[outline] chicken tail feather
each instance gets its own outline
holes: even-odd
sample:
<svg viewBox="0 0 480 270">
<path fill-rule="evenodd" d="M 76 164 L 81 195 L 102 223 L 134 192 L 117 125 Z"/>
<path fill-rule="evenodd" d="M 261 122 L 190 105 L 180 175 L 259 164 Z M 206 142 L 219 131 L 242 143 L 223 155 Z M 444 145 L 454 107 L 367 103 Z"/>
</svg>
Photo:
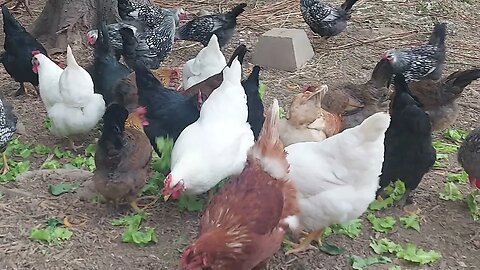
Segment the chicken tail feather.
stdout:
<svg viewBox="0 0 480 270">
<path fill-rule="evenodd" d="M 237 58 L 241 65 L 242 63 L 243 65 L 243 60 L 247 51 L 247 47 L 243 44 L 239 46 L 238 46 L 236 50 L 233 53 L 227 64 L 228 67 L 231 67 L 232 64 L 235 59 Z"/>
<path fill-rule="evenodd" d="M 8 35 L 9 33 L 18 32 L 24 32 L 26 31 L 24 27 L 12 16 L 8 8 L 4 3 L 1 7 L 4 25 L 4 33 Z"/>
<path fill-rule="evenodd" d="M 346 0 L 341 6 L 341 8 L 347 12 L 347 13 L 350 12 L 353 6 L 358 0 Z"/>
<path fill-rule="evenodd" d="M 460 90 L 460 92 L 464 90 L 463 89 L 474 81 L 480 78 L 480 70 L 478 67 L 477 69 L 473 69 L 462 71 L 458 71 L 453 73 L 447 77 L 447 83 L 450 84 Z"/>
<path fill-rule="evenodd" d="M 125 122 L 128 116 L 128 112 L 122 105 L 116 104 L 111 104 L 106 110 L 103 119 L 104 124 L 101 136 L 99 140 L 99 146 L 104 148 L 108 148 L 111 144 L 116 150 L 121 149 L 123 145 L 122 140 L 122 135 L 125 128 Z"/>
<path fill-rule="evenodd" d="M 280 139 L 279 134 L 279 107 L 278 102 L 275 98 L 268 112 L 261 132 L 258 140 L 249 152 L 249 162 L 258 162 L 265 172 L 269 173 L 273 178 L 280 179 L 286 179 L 289 169 L 289 165 L 286 159 L 286 153 L 283 144 Z"/>
<path fill-rule="evenodd" d="M 247 7 L 247 5 L 246 3 L 242 3 L 240 4 L 239 4 L 232 9 L 228 14 L 234 17 L 235 18 L 245 11 L 245 7 Z"/>
<path fill-rule="evenodd" d="M 445 40 L 446 36 L 446 23 L 442 23 L 440 24 L 436 24 L 431 35 L 429 40 L 429 44 L 432 45 L 439 47 L 443 47 L 444 45 Z"/>
</svg>

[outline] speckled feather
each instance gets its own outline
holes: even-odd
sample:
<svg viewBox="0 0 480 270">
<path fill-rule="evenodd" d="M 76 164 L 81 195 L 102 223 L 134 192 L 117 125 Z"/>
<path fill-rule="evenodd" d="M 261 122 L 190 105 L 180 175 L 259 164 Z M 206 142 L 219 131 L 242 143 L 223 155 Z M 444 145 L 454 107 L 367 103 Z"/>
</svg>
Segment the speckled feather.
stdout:
<svg viewBox="0 0 480 270">
<path fill-rule="evenodd" d="M 17 118 L 12 109 L 10 105 L 5 102 L 2 94 L 2 98 L 0 98 L 0 148 L 3 152 L 8 143 L 14 135 L 16 131 Z"/>
<path fill-rule="evenodd" d="M 438 65 L 441 61 L 439 58 L 440 49 L 438 47 L 431 45 L 427 44 L 422 46 L 414 48 L 404 49 L 400 50 L 403 59 L 407 63 L 404 68 L 405 70 L 403 73 L 407 82 L 419 80 L 426 77 L 430 74 L 435 71 Z"/>
<path fill-rule="evenodd" d="M 310 27 L 312 31 L 322 36 L 333 36 L 338 34 L 345 30 L 346 26 L 346 22 L 350 17 L 351 12 L 350 9 L 352 4 L 348 6 L 347 10 L 345 10 L 341 7 L 336 7 L 328 3 L 323 2 L 318 0 L 300 0 L 300 9 L 303 17 L 305 21 Z"/>
<path fill-rule="evenodd" d="M 183 40 L 196 41 L 201 43 L 206 47 L 213 33 L 217 35 L 220 47 L 224 47 L 232 37 L 237 23 L 236 21 L 236 17 L 243 12 L 243 8 L 247 5 L 243 4 L 239 4 L 228 13 L 202 16 L 193 19 L 177 29 L 176 36 L 179 39 Z"/>
</svg>

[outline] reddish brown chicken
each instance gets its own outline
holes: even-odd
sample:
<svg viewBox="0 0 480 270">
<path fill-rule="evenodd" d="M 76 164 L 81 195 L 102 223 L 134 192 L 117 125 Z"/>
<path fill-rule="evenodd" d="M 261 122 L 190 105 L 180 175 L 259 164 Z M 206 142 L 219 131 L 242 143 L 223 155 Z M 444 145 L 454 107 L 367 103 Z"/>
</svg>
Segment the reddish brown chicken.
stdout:
<svg viewBox="0 0 480 270">
<path fill-rule="evenodd" d="M 278 111 L 278 102 L 275 100 L 268 114 L 259 139 L 249 152 L 247 164 L 240 176 L 232 178 L 214 198 L 202 216 L 198 238 L 185 250 L 180 260 L 180 268 L 184 270 L 208 269 L 215 270 L 243 270 L 260 269 L 265 266 L 269 258 L 280 248 L 286 229 L 298 227 L 296 192 L 293 186 L 287 179 L 289 166 L 287 162 L 284 148 L 279 138 L 277 125 L 279 120 Z"/>
</svg>

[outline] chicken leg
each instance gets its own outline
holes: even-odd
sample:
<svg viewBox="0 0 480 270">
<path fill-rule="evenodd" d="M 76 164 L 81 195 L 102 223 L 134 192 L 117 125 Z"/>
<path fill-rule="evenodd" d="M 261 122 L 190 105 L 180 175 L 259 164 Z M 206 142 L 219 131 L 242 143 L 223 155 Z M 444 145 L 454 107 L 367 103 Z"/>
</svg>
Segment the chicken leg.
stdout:
<svg viewBox="0 0 480 270">
<path fill-rule="evenodd" d="M 321 245 L 321 237 L 323 234 L 323 230 L 319 230 L 311 232 L 306 236 L 307 237 L 300 241 L 300 244 L 294 244 L 295 248 L 288 251 L 284 254 L 287 255 L 301 252 L 314 248 L 316 248 L 310 244 L 313 241 L 318 241 L 319 245 Z"/>
<path fill-rule="evenodd" d="M 136 200 L 132 200 L 134 201 L 130 202 L 130 205 L 132 208 L 136 213 L 140 213 L 144 211 L 138 207 L 137 202 Z"/>
<path fill-rule="evenodd" d="M 15 93 L 16 98 L 18 96 L 24 95 L 26 94 L 25 89 L 24 83 L 22 82 L 20 82 L 20 86 L 18 90 Z"/>
<path fill-rule="evenodd" d="M 82 147 L 84 146 L 82 145 L 77 146 L 73 143 L 75 142 L 70 138 L 68 138 L 70 148 L 75 152 Z"/>
<path fill-rule="evenodd" d="M 2 154 L 3 158 L 3 168 L 2 175 L 6 175 L 10 169 L 8 165 L 7 156 L 6 157 L 6 153 L 5 150 Z"/>
</svg>

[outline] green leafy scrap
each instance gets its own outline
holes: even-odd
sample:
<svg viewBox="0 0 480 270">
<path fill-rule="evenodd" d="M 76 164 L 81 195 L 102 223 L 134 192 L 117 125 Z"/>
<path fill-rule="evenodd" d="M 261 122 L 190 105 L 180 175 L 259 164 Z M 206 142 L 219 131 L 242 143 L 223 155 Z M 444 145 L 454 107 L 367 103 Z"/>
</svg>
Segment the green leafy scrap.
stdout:
<svg viewBox="0 0 480 270">
<path fill-rule="evenodd" d="M 445 183 L 444 191 L 439 194 L 442 200 L 455 201 L 463 199 L 463 198 L 462 194 L 458 188 L 455 184 L 451 182 L 446 182 L 448 183 Z"/>
<path fill-rule="evenodd" d="M 468 179 L 468 174 L 464 171 L 460 172 L 462 173 L 449 173 L 447 176 L 447 182 L 460 183 L 467 183 Z"/>
<path fill-rule="evenodd" d="M 399 258 L 410 262 L 417 263 L 422 265 L 426 264 L 430 264 L 437 261 L 441 258 L 441 254 L 437 251 L 431 250 L 427 252 L 422 249 L 418 248 L 414 245 L 408 242 L 403 248 L 401 245 L 397 244 L 392 241 L 387 239 L 383 239 L 377 240 L 371 239 L 370 246 L 376 254 L 392 254 Z"/>
<path fill-rule="evenodd" d="M 370 246 L 376 254 L 383 254 L 387 253 L 391 254 L 395 254 L 401 250 L 402 249 L 401 245 L 397 244 L 390 240 L 385 238 L 377 240 L 376 240 L 372 238 L 370 244 Z"/>
<path fill-rule="evenodd" d="M 59 161 L 57 160 L 48 160 L 43 163 L 40 168 L 42 169 L 53 170 L 57 169 L 61 167 Z"/>
<path fill-rule="evenodd" d="M 354 255 L 348 258 L 349 262 L 353 269 L 358 270 L 363 270 L 368 268 L 369 266 L 377 264 L 384 264 L 391 263 L 391 259 L 387 257 L 381 256 L 373 257 L 369 257 L 365 258 Z"/>
<path fill-rule="evenodd" d="M 458 143 L 462 142 L 466 137 L 467 136 L 467 132 L 457 129 L 447 129 L 443 134 L 445 138 L 453 142 Z"/>
<path fill-rule="evenodd" d="M 127 243 L 132 243 L 142 247 L 147 245 L 151 243 L 156 243 L 157 239 L 156 234 L 154 228 L 146 227 L 142 230 L 140 228 L 141 222 L 146 219 L 145 214 L 141 213 L 120 218 L 112 221 L 112 225 L 117 226 L 124 226 L 125 229 L 122 235 L 122 242 Z"/>
<path fill-rule="evenodd" d="M 419 232 L 420 232 L 420 219 L 418 215 L 416 214 L 412 214 L 404 217 L 400 217 L 400 223 L 401 223 L 403 227 L 408 228 L 406 229 L 411 228 Z"/>
<path fill-rule="evenodd" d="M 167 137 L 165 138 L 161 137 L 157 137 L 156 140 L 157 147 L 160 153 L 161 153 L 161 157 L 155 157 L 153 160 L 152 165 L 154 170 L 164 175 L 170 170 L 171 160 L 171 154 L 173 149 L 173 145 L 174 145 L 173 139 Z"/>
<path fill-rule="evenodd" d="M 196 212 L 201 211 L 204 207 L 205 203 L 203 199 L 199 199 L 192 195 L 184 194 L 179 198 L 178 203 L 179 210 L 183 212 L 185 211 L 192 212 Z"/>
<path fill-rule="evenodd" d="M 93 156 L 85 157 L 87 156 L 78 155 L 72 159 L 69 163 L 71 165 L 76 168 L 80 169 L 84 169 L 88 170 L 92 172 L 94 171 L 96 167 L 95 165 L 95 161 Z"/>
<path fill-rule="evenodd" d="M 78 184 L 72 183 L 59 183 L 61 184 L 50 185 L 48 186 L 48 190 L 50 194 L 54 196 L 58 196 L 63 194 L 65 193 L 74 192 L 79 186 Z"/>
<path fill-rule="evenodd" d="M 385 209 L 391 206 L 402 198 L 406 191 L 405 185 L 402 181 L 398 180 L 391 184 L 385 188 L 385 191 L 388 196 L 389 197 L 382 199 L 384 200 L 376 200 L 372 202 L 369 206 L 369 210 L 374 211 Z"/>
<path fill-rule="evenodd" d="M 355 219 L 348 223 L 344 224 L 339 224 L 333 225 L 329 228 L 333 231 L 332 232 L 336 234 L 345 235 L 353 239 L 359 236 L 362 232 L 363 227 L 361 219 Z"/>
<path fill-rule="evenodd" d="M 468 207 L 471 215 L 474 221 L 476 221 L 480 220 L 480 191 L 478 190 L 476 190 L 467 195 L 465 200 Z"/>
<path fill-rule="evenodd" d="M 280 119 L 282 119 L 286 118 L 286 112 L 283 107 L 279 107 L 279 115 Z"/>
<path fill-rule="evenodd" d="M 44 128 L 48 130 L 50 130 L 52 126 L 52 122 L 50 118 L 48 117 L 47 116 L 44 120 L 43 125 Z"/>
<path fill-rule="evenodd" d="M 367 218 L 372 225 L 372 227 L 375 231 L 384 233 L 389 232 L 393 229 L 396 222 L 395 218 L 389 216 L 381 218 L 377 218 L 374 213 L 368 213 Z"/>
<path fill-rule="evenodd" d="M 164 175 L 158 172 L 155 172 L 153 176 L 149 179 L 142 190 L 142 194 L 145 195 L 158 195 L 161 191 L 164 186 Z"/>
<path fill-rule="evenodd" d="M 440 154 L 452 154 L 457 152 L 459 147 L 459 146 L 454 144 L 442 142 L 440 141 L 433 141 L 432 144 L 435 149 L 437 153 L 437 155 Z"/>
<path fill-rule="evenodd" d="M 438 252 L 431 250 L 427 252 L 422 249 L 418 248 L 414 245 L 410 243 L 407 243 L 403 248 L 401 251 L 397 252 L 396 256 L 407 261 L 421 264 L 421 265 L 433 263 L 434 262 L 441 258 L 441 254 Z"/>
<path fill-rule="evenodd" d="M 324 242 L 319 248 L 319 250 L 329 255 L 334 256 L 339 255 L 345 252 L 345 249 L 343 248 L 327 242 Z"/>
<path fill-rule="evenodd" d="M 84 152 L 86 157 L 94 157 L 95 155 L 96 149 L 96 145 L 94 144 L 90 144 L 85 148 Z"/>
<path fill-rule="evenodd" d="M 58 244 L 63 241 L 69 240 L 73 236 L 73 232 L 68 229 L 69 228 L 59 227 L 64 224 L 58 220 L 59 219 L 51 218 L 47 220 L 47 227 L 42 229 L 36 228 L 32 228 L 29 238 L 33 240 L 40 241 L 44 241 L 51 245 L 52 244 Z"/>
<path fill-rule="evenodd" d="M 266 85 L 262 82 L 260 80 L 259 84 L 259 88 L 258 89 L 259 95 L 262 101 L 264 100 L 264 98 L 266 91 Z"/>
<path fill-rule="evenodd" d="M 34 148 L 34 150 L 33 150 L 35 154 L 40 155 L 44 155 L 48 154 L 52 152 L 51 149 L 46 146 L 42 144 L 37 144 Z"/>
</svg>

